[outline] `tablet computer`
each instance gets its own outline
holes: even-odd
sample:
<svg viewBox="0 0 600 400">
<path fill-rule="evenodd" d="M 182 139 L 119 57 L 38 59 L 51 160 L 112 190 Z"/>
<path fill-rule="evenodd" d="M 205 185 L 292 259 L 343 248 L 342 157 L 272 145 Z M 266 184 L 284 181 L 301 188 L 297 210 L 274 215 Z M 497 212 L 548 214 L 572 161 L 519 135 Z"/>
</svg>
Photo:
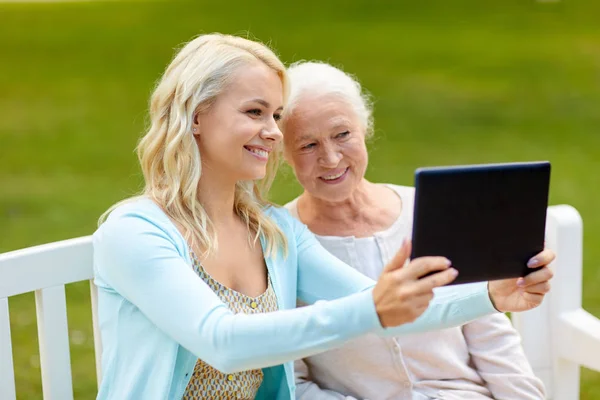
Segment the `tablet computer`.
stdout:
<svg viewBox="0 0 600 400">
<path fill-rule="evenodd" d="M 520 277 L 535 270 L 526 266 L 528 260 L 543 250 L 550 177 L 550 162 L 536 162 L 474 165 L 421 168 L 415 172 L 415 200 L 413 222 L 411 258 L 426 256 L 445 256 L 459 272 L 454 284 Z"/>
</svg>

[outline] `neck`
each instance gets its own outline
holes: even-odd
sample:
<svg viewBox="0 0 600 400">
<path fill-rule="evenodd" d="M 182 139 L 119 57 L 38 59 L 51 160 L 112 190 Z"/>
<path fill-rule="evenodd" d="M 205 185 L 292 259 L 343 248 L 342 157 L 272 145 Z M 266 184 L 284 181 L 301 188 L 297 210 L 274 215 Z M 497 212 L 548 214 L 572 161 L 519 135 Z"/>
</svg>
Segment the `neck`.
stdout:
<svg viewBox="0 0 600 400">
<path fill-rule="evenodd" d="M 231 181 L 219 176 L 214 176 L 217 174 L 204 173 L 208 169 L 203 167 L 203 173 L 199 181 L 197 198 L 204 208 L 209 218 L 216 226 L 229 224 L 238 218 L 234 210 L 235 181 Z"/>
<path fill-rule="evenodd" d="M 377 205 L 377 200 L 373 194 L 377 192 L 372 188 L 375 185 L 365 179 L 363 179 L 347 198 L 340 201 L 327 201 L 316 197 L 305 191 L 301 196 L 298 203 L 299 213 L 303 222 L 308 223 L 315 220 L 326 221 L 330 223 L 344 223 L 348 221 L 356 221 L 364 218 L 368 211 Z"/>
</svg>

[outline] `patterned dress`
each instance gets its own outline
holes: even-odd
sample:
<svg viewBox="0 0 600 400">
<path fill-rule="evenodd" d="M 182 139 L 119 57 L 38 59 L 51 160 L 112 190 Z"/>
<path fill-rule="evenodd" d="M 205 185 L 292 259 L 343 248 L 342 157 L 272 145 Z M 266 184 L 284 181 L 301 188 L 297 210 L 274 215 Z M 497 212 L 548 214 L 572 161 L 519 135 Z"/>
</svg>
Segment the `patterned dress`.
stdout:
<svg viewBox="0 0 600 400">
<path fill-rule="evenodd" d="M 263 373 L 261 369 L 249 370 L 231 374 L 224 374 L 209 365 L 202 360 L 198 359 L 182 400 L 208 399 L 215 400 L 242 399 L 247 400 L 254 399 L 263 379 Z M 270 276 L 267 277 L 268 283 L 267 290 L 257 297 L 253 298 L 226 287 L 211 277 L 204 269 L 195 255 L 191 252 L 194 270 L 210 287 L 229 308 L 234 313 L 241 313 L 250 314 L 271 312 L 277 310 L 276 296 L 272 286 Z"/>
</svg>

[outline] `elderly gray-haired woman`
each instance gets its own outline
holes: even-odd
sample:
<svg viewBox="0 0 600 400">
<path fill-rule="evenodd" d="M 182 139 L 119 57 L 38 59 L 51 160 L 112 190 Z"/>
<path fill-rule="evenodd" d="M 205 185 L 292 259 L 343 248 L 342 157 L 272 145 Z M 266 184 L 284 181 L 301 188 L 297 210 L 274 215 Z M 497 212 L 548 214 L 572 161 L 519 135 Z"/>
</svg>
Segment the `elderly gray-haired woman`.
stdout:
<svg viewBox="0 0 600 400">
<path fill-rule="evenodd" d="M 306 224 L 326 249 L 367 276 L 377 279 L 384 266 L 400 247 L 403 240 L 410 236 L 414 192 L 412 187 L 368 182 L 364 176 L 368 163 L 365 139 L 372 134 L 372 110 L 368 100 L 357 81 L 340 70 L 324 63 L 306 62 L 292 65 L 288 71 L 292 89 L 288 105 L 281 123 L 284 134 L 285 154 L 305 192 L 286 205 L 292 214 Z M 544 399 L 544 390 L 541 381 L 535 377 L 520 345 L 520 339 L 505 314 L 496 314 L 476 320 L 461 327 L 415 335 L 387 338 L 370 335 L 354 340 L 341 348 L 313 356 L 296 363 L 297 398 L 302 399 L 464 399 Z M 440 288 L 437 295 L 457 289 Z"/>
</svg>

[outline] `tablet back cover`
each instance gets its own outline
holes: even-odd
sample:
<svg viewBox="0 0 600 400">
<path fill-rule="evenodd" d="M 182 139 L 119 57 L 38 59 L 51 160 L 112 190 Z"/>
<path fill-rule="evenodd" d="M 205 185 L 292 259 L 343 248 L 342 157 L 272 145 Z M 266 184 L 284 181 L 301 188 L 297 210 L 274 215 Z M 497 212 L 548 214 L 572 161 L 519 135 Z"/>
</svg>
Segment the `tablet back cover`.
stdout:
<svg viewBox="0 0 600 400">
<path fill-rule="evenodd" d="M 418 169 L 415 174 L 415 202 L 413 226 L 413 245 L 412 258 L 429 255 L 438 255 L 448 257 L 459 272 L 454 284 L 524 276 L 533 270 L 525 267 L 528 260 L 543 249 L 550 174 L 550 164 L 546 162 L 518 163 L 425 168 Z"/>
</svg>

